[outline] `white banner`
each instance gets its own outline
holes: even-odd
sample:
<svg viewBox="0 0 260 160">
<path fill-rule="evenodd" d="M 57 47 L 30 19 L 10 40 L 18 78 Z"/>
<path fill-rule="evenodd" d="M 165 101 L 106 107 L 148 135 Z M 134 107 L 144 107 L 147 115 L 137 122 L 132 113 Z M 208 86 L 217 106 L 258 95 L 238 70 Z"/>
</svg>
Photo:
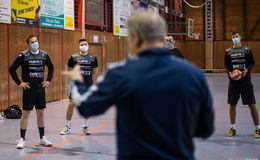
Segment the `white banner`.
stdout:
<svg viewBox="0 0 260 160">
<path fill-rule="evenodd" d="M 149 11 L 157 13 L 159 13 L 159 9 L 154 6 L 150 5 L 148 5 L 148 3 L 141 2 L 137 0 L 114 0 L 113 7 L 113 11 L 114 31 L 114 35 L 121 36 L 127 36 L 127 31 L 126 24 L 130 16 L 137 12 L 144 11 Z M 161 0 L 158 0 L 155 2 L 159 1 Z"/>
<path fill-rule="evenodd" d="M 0 23 L 11 23 L 11 0 L 0 0 Z"/>
<path fill-rule="evenodd" d="M 127 36 L 127 31 L 126 24 L 131 14 L 131 0 L 114 0 L 113 3 L 113 16 L 114 24 L 113 29 L 114 27 L 114 35 L 123 36 Z"/>
<path fill-rule="evenodd" d="M 75 29 L 74 20 L 74 0 L 64 0 L 64 28 L 69 30 L 73 30 Z"/>
</svg>

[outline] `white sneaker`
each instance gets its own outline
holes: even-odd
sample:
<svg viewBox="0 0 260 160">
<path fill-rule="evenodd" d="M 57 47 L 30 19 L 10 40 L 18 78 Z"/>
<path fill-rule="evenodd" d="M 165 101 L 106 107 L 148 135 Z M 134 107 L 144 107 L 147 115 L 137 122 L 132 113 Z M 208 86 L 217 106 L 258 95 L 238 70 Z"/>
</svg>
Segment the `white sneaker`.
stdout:
<svg viewBox="0 0 260 160">
<path fill-rule="evenodd" d="M 44 135 L 42 139 L 40 139 L 40 143 L 38 144 L 48 147 L 52 147 L 53 144 L 52 144 Z"/>
<path fill-rule="evenodd" d="M 70 133 L 71 132 L 71 128 L 66 125 L 64 129 L 60 132 L 60 135 L 66 135 Z"/>
<path fill-rule="evenodd" d="M 23 149 L 25 145 L 25 140 L 22 138 L 21 138 L 17 141 L 18 143 L 16 147 L 16 149 Z"/>
<path fill-rule="evenodd" d="M 4 120 L 5 119 L 4 116 L 3 117 L 0 113 L 0 120 Z"/>
</svg>

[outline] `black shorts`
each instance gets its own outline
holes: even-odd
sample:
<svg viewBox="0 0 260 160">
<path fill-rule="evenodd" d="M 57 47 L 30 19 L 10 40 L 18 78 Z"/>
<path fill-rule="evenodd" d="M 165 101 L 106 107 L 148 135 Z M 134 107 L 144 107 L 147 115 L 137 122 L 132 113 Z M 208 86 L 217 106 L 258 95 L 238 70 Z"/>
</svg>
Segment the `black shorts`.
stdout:
<svg viewBox="0 0 260 160">
<path fill-rule="evenodd" d="M 45 90 L 44 88 L 34 89 L 36 88 L 32 88 L 24 90 L 23 91 L 23 110 L 33 110 L 34 105 L 36 109 L 42 109 L 46 108 L 46 101 L 45 94 Z"/>
<path fill-rule="evenodd" d="M 243 105 L 248 105 L 257 103 L 255 101 L 255 99 L 253 86 L 251 82 L 252 81 L 243 81 L 239 82 L 229 81 L 228 94 L 228 104 L 235 105 L 238 103 L 241 94 L 241 96 Z"/>
</svg>

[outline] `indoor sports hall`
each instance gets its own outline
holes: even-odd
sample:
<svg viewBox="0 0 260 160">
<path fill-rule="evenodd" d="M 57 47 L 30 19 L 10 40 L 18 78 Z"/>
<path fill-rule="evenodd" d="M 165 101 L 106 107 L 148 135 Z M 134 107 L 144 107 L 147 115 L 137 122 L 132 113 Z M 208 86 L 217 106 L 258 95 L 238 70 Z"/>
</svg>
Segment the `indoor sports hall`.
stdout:
<svg viewBox="0 0 260 160">
<path fill-rule="evenodd" d="M 260 160 L 260 24 L 260 0 L 0 0 L 0 160 L 132 160 L 246 160 Z"/>
</svg>

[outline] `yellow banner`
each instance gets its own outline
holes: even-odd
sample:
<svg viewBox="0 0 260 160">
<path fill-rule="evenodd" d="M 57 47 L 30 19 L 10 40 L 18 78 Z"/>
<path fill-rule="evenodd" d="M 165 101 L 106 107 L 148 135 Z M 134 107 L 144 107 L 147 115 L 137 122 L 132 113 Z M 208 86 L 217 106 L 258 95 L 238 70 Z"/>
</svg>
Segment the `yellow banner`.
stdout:
<svg viewBox="0 0 260 160">
<path fill-rule="evenodd" d="M 71 17 L 65 16 L 65 27 L 66 29 L 70 29 L 73 30 L 74 28 L 74 17 Z"/>
<path fill-rule="evenodd" d="M 40 18 L 36 16 L 39 16 L 40 9 L 39 8 L 39 0 L 12 0 L 11 5 L 11 11 L 12 21 L 15 23 L 31 24 L 35 24 L 35 20 L 36 21 Z"/>
<path fill-rule="evenodd" d="M 120 26 L 118 25 L 114 25 L 114 34 L 119 35 L 120 33 Z"/>
</svg>

